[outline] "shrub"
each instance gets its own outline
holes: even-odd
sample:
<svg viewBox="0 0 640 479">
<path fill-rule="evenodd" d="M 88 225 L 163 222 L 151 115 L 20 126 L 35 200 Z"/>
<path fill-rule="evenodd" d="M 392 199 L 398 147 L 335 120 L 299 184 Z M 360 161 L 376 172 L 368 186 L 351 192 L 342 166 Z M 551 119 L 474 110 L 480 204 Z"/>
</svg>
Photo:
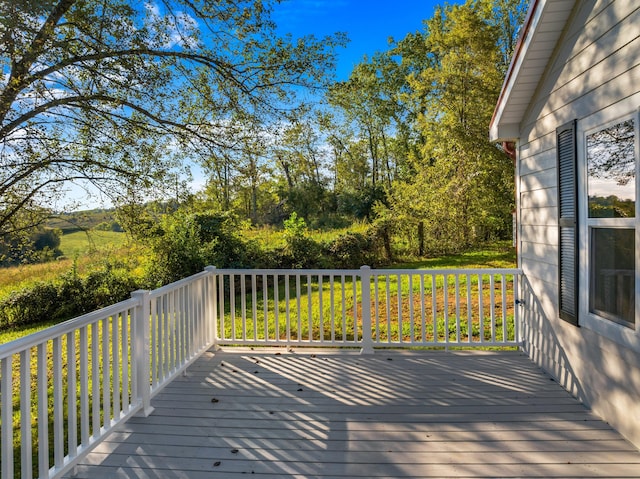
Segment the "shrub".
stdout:
<svg viewBox="0 0 640 479">
<path fill-rule="evenodd" d="M 283 252 L 283 262 L 288 263 L 285 267 L 296 268 L 307 268 L 322 267 L 325 263 L 322 253 L 321 245 L 307 236 L 307 227 L 304 218 L 298 217 L 295 212 L 284 222 L 285 234 L 285 241 L 286 245 Z"/>
<path fill-rule="evenodd" d="M 58 307 L 58 290 L 56 286 L 50 283 L 37 283 L 32 288 L 12 293 L 9 297 L 0 303 L 0 328 L 5 329 L 14 326 L 40 323 L 49 320 L 53 318 Z"/>
<path fill-rule="evenodd" d="M 327 255 L 329 256 L 332 267 L 344 269 L 349 268 L 358 268 L 363 265 L 368 265 L 372 266 L 376 262 L 375 257 L 375 253 L 373 250 L 373 242 L 371 238 L 359 233 L 354 233 L 348 232 L 328 243 L 326 247 Z"/>
<path fill-rule="evenodd" d="M 16 326 L 35 324 L 47 321 L 63 321 L 106 306 L 117 303 L 130 297 L 131 292 L 139 288 L 139 282 L 125 270 L 117 270 L 107 263 L 103 268 L 92 272 L 82 279 L 72 272 L 62 277 L 57 283 L 51 282 L 40 282 L 29 288 L 13 293 L 6 299 L 0 302 L 0 329 L 9 329 Z"/>
</svg>

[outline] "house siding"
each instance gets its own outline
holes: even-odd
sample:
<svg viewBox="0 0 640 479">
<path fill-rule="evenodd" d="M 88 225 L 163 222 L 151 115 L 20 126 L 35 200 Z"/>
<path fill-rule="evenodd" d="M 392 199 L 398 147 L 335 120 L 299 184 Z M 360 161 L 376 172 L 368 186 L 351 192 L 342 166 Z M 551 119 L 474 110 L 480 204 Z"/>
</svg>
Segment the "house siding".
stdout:
<svg viewBox="0 0 640 479">
<path fill-rule="evenodd" d="M 529 108 L 520 125 L 518 174 L 519 242 L 519 261 L 525 275 L 522 314 L 525 321 L 525 347 L 533 359 L 567 389 L 583 401 L 640 448 L 640 354 L 586 328 L 577 328 L 560 320 L 558 316 L 558 274 L 556 128 L 570 121 L 583 118 L 620 102 L 635 102 L 635 108 L 640 107 L 640 8 L 636 2 L 617 0 L 579 0 L 575 7 L 546 70 L 532 96 Z"/>
</svg>

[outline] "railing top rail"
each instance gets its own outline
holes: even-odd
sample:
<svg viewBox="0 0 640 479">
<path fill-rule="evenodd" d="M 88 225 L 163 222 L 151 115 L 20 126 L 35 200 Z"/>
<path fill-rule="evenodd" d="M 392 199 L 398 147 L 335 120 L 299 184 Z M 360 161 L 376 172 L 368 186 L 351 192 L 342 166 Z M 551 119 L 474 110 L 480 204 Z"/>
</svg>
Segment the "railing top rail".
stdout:
<svg viewBox="0 0 640 479">
<path fill-rule="evenodd" d="M 372 275 L 402 274 L 407 275 L 440 275 L 444 274 L 453 275 L 482 274 L 520 274 L 522 270 L 515 268 L 470 268 L 468 269 L 381 269 L 371 270 Z"/>
<path fill-rule="evenodd" d="M 132 298 L 66 321 L 9 342 L 4 344 L 0 344 L 0 359 L 3 359 L 54 338 L 66 334 L 99 320 L 121 312 L 137 305 L 138 301 Z"/>
<path fill-rule="evenodd" d="M 203 271 L 193 275 L 163 286 L 150 292 L 150 299 L 156 298 L 170 292 L 174 291 L 179 288 L 210 274 L 208 271 Z"/>
<path fill-rule="evenodd" d="M 466 275 L 467 274 L 521 274 L 522 270 L 518 268 L 472 268 L 468 269 L 369 269 L 370 275 L 387 275 L 392 274 L 415 275 L 450 274 Z M 334 269 L 255 269 L 229 268 L 227 269 L 216 269 L 213 274 L 241 274 L 248 275 L 252 274 L 259 275 L 309 275 L 316 276 L 321 275 L 325 276 L 330 275 L 359 275 L 363 271 L 360 269 L 346 269 L 342 270 Z"/>
<path fill-rule="evenodd" d="M 360 274 L 361 270 L 359 269 L 345 269 L 341 270 L 335 269 L 276 269 L 230 268 L 228 269 L 216 269 L 213 274 L 242 274 L 246 275 L 250 274 L 263 275 L 306 275 L 321 275 L 325 276 L 330 275 L 355 275 Z"/>
</svg>

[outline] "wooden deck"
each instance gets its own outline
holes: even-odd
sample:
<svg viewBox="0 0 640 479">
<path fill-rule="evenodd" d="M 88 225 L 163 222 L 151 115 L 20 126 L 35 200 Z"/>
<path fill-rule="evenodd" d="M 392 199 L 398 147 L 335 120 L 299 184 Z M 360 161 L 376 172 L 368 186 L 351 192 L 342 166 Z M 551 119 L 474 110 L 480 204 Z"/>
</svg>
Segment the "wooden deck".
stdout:
<svg viewBox="0 0 640 479">
<path fill-rule="evenodd" d="M 372 356 L 360 356 L 353 352 L 338 351 L 232 350 L 207 353 L 189 368 L 186 376 L 174 381 L 151 402 L 155 410 L 148 418 L 135 417 L 101 443 L 68 477 L 93 479 L 104 478 L 234 478 L 238 477 L 282 478 L 302 478 L 543 477 L 640 477 L 640 452 L 568 394 L 519 352 L 445 351 L 378 351 Z"/>
</svg>

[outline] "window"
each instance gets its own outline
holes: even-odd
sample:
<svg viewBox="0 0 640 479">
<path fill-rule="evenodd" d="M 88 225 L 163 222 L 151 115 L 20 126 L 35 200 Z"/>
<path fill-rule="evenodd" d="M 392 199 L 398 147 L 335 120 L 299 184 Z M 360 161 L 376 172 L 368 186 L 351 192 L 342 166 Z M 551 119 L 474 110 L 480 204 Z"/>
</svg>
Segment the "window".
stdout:
<svg viewBox="0 0 640 479">
<path fill-rule="evenodd" d="M 615 118 L 608 118 L 619 113 L 619 105 L 577 122 L 577 155 L 579 225 L 578 229 L 579 295 L 580 325 L 588 327 L 614 339 L 625 338 L 637 341 L 636 330 L 640 330 L 636 314 L 638 293 L 640 289 L 638 282 L 640 268 L 639 255 L 636 250 L 640 229 L 637 207 L 639 156 L 638 112 Z"/>
<path fill-rule="evenodd" d="M 586 135 L 586 158 L 589 246 L 590 250 L 589 293 L 589 311 L 603 318 L 631 326 L 635 325 L 635 232 L 636 186 L 635 121 L 630 118 L 595 131 Z"/>
</svg>

